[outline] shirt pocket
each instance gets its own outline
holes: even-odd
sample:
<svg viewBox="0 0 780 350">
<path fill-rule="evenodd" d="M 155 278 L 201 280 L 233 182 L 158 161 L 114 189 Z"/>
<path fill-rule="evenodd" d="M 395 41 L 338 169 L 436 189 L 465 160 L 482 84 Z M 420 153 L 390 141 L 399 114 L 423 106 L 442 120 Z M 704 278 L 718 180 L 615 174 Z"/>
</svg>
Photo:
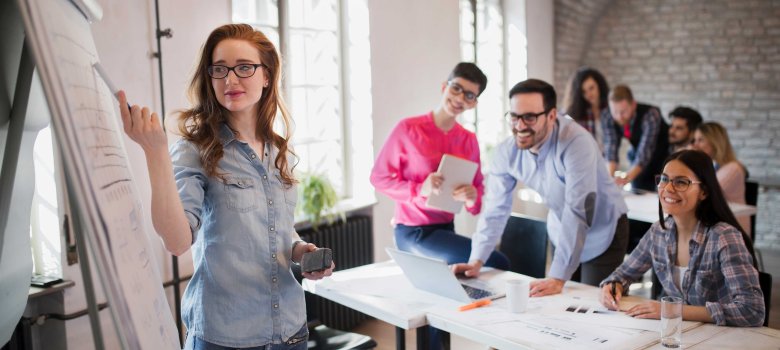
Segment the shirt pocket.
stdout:
<svg viewBox="0 0 780 350">
<path fill-rule="evenodd" d="M 241 177 L 225 177 L 225 190 L 227 194 L 227 199 L 226 201 L 228 209 L 239 212 L 247 212 L 252 211 L 258 208 L 258 194 L 255 181 L 251 178 Z"/>
<path fill-rule="evenodd" d="M 694 278 L 693 285 L 696 295 L 701 297 L 702 302 L 707 301 L 718 301 L 718 286 L 722 284 L 718 280 L 721 275 L 711 271 L 697 271 Z"/>
</svg>

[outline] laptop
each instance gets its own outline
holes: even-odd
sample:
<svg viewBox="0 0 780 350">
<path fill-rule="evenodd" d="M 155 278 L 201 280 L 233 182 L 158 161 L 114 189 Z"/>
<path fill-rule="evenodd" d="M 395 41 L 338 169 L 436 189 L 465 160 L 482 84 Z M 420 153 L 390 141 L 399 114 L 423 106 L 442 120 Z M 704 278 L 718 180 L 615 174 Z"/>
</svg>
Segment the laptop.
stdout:
<svg viewBox="0 0 780 350">
<path fill-rule="evenodd" d="M 475 279 L 466 279 L 458 280 L 445 261 L 401 251 L 393 248 L 386 248 L 387 252 L 396 262 L 412 285 L 419 289 L 462 302 L 468 303 L 485 298 L 494 299 L 503 297 L 506 293 L 500 293 L 490 287 L 486 282 Z"/>
</svg>

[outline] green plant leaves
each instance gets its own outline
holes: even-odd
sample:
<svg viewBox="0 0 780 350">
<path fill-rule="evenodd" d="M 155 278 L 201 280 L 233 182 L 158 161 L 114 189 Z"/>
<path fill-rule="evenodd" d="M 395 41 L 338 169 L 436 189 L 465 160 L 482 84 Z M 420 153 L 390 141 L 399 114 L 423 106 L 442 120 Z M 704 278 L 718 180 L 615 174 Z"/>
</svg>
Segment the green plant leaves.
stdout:
<svg viewBox="0 0 780 350">
<path fill-rule="evenodd" d="M 337 215 L 344 219 L 344 213 L 334 211 L 335 207 L 339 200 L 338 196 L 329 180 L 326 176 L 319 174 L 308 173 L 303 175 L 298 190 L 299 195 L 298 208 L 311 223 L 314 230 L 317 230 L 320 222 L 324 215 L 330 225 L 334 222 Z"/>
</svg>

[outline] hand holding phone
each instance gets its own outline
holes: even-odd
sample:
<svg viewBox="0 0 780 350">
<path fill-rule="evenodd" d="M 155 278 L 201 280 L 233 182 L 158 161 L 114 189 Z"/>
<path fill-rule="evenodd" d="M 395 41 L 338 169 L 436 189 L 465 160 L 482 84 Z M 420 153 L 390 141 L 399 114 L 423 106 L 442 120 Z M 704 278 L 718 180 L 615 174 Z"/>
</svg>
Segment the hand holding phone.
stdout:
<svg viewBox="0 0 780 350">
<path fill-rule="evenodd" d="M 304 253 L 302 258 L 301 267 L 302 271 L 308 273 L 326 270 L 331 267 L 333 261 L 332 256 L 332 250 L 328 248 L 317 248 L 316 250 L 309 252 Z"/>
</svg>

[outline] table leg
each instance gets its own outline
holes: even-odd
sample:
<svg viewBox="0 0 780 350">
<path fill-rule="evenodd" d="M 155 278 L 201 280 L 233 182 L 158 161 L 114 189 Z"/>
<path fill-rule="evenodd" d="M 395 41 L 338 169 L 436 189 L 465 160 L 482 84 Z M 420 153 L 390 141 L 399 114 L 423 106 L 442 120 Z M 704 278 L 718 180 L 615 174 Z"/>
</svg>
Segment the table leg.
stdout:
<svg viewBox="0 0 780 350">
<path fill-rule="evenodd" d="M 405 332 L 404 328 L 396 327 L 396 333 L 395 331 L 396 337 L 396 349 L 399 350 L 405 350 Z"/>
<path fill-rule="evenodd" d="M 450 334 L 451 333 L 440 330 L 441 336 L 440 334 L 442 344 L 444 350 L 450 350 Z"/>
<path fill-rule="evenodd" d="M 429 331 L 430 327 L 426 325 L 416 329 L 416 335 L 417 333 L 416 340 L 417 341 L 416 348 L 419 350 L 425 350 L 429 348 Z"/>
</svg>

